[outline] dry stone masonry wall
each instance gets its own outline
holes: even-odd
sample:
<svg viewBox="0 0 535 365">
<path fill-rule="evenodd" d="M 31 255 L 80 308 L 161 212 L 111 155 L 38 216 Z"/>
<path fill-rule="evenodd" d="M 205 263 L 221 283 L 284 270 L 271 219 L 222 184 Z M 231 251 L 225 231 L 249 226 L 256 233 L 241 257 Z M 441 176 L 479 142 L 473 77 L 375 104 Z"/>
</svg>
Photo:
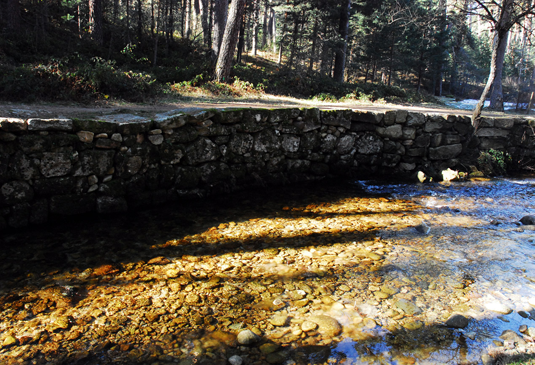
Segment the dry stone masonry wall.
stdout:
<svg viewBox="0 0 535 365">
<path fill-rule="evenodd" d="M 494 149 L 507 150 L 511 155 L 533 157 L 534 135 L 530 121 L 522 119 L 484 119 L 475 138 L 469 117 L 452 115 L 427 115 L 400 110 L 383 113 L 364 112 L 353 110 L 322 110 L 312 109 L 289 109 L 179 110 L 157 115 L 151 119 L 130 115 L 111 115 L 102 120 L 32 119 L 0 118 L 0 229 L 44 223 L 52 216 L 73 215 L 92 212 L 111 213 L 183 199 L 224 193 L 248 186 L 280 185 L 337 176 L 350 175 L 360 178 L 380 175 L 398 178 L 422 171 L 431 176 L 437 176 L 446 168 L 469 168 L 482 150 Z"/>
</svg>

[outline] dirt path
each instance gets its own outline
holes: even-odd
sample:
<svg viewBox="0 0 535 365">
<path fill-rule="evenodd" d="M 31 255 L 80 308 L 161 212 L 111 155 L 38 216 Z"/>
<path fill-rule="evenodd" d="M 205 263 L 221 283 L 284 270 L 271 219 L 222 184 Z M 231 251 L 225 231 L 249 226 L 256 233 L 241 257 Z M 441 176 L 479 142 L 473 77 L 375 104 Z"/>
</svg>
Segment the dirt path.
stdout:
<svg viewBox="0 0 535 365">
<path fill-rule="evenodd" d="M 470 115 L 470 111 L 454 109 L 433 105 L 425 105 L 373 104 L 347 103 L 325 103 L 291 98 L 267 96 L 260 99 L 232 99 L 224 100 L 200 98 L 192 98 L 176 101 L 168 101 L 149 104 L 142 104 L 111 102 L 101 102 L 85 105 L 81 104 L 55 103 L 37 103 L 33 104 L 0 102 L 0 117 L 39 118 L 94 118 L 105 115 L 114 114 L 133 114 L 150 117 L 155 114 L 175 109 L 195 107 L 204 108 L 270 108 L 293 107 L 317 107 L 323 109 L 356 109 L 366 111 L 384 111 L 402 108 L 409 111 L 429 113 L 444 113 Z"/>
</svg>

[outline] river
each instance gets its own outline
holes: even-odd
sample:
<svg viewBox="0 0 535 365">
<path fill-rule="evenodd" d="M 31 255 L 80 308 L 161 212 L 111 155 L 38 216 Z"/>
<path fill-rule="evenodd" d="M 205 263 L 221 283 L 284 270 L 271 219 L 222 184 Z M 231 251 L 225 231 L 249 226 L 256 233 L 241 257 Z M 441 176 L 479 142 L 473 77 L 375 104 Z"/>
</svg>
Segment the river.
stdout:
<svg viewBox="0 0 535 365">
<path fill-rule="evenodd" d="M 534 178 L 528 177 L 425 184 L 346 180 L 237 192 L 224 197 L 193 200 L 116 216 L 66 217 L 60 222 L 26 231 L 7 232 L 0 237 L 0 363 L 52 364 L 227 364 L 489 364 L 493 359 L 534 351 L 530 334 L 535 336 L 535 235 L 532 226 L 524 226 L 518 221 L 525 215 L 535 214 Z"/>
</svg>

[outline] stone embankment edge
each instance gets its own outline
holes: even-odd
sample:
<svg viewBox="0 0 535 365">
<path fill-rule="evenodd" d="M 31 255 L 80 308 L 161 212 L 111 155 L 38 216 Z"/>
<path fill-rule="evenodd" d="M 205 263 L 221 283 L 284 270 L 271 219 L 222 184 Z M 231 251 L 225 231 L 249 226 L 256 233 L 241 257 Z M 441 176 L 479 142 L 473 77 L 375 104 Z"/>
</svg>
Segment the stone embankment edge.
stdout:
<svg viewBox="0 0 535 365">
<path fill-rule="evenodd" d="M 419 170 L 437 179 L 446 168 L 469 170 L 481 152 L 491 149 L 506 151 L 516 159 L 534 158 L 533 120 L 517 118 L 484 118 L 475 136 L 469 117 L 460 115 L 426 114 L 397 110 L 378 112 L 351 110 L 321 110 L 316 108 L 250 109 L 178 109 L 149 118 L 125 114 L 106 116 L 100 120 L 0 118 L 0 230 L 10 227 L 16 228 L 45 223 L 52 217 L 90 213 L 115 213 L 195 197 L 223 194 L 249 186 L 273 186 L 343 176 L 366 178 L 381 176 L 395 178 L 415 176 Z"/>
</svg>

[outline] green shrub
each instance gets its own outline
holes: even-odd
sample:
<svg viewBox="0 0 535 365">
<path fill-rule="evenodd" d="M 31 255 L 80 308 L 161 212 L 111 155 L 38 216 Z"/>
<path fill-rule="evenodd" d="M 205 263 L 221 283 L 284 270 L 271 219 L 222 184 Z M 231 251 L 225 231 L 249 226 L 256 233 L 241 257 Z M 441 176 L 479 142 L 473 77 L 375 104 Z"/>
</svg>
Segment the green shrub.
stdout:
<svg viewBox="0 0 535 365">
<path fill-rule="evenodd" d="M 481 171 L 486 175 L 490 176 L 505 175 L 510 169 L 512 165 L 512 158 L 507 152 L 491 149 L 485 152 L 481 152 L 477 160 L 479 170 Z"/>
</svg>

